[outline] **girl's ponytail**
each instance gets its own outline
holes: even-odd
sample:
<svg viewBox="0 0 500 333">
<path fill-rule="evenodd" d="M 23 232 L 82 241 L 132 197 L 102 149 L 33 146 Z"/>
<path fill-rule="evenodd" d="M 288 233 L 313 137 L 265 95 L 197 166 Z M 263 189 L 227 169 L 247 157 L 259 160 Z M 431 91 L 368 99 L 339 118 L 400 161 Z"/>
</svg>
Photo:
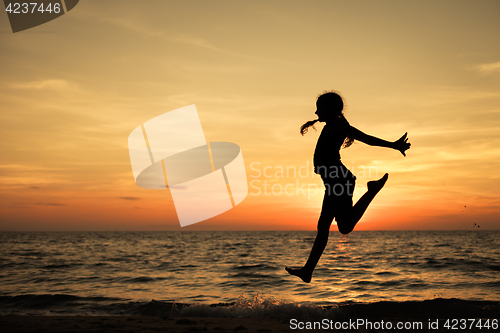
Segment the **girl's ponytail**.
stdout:
<svg viewBox="0 0 500 333">
<path fill-rule="evenodd" d="M 311 127 L 315 130 L 314 124 L 320 120 L 317 119 L 315 120 L 306 122 L 306 123 L 301 126 L 300 131 L 301 135 L 305 135 L 308 131 L 308 128 Z"/>
</svg>

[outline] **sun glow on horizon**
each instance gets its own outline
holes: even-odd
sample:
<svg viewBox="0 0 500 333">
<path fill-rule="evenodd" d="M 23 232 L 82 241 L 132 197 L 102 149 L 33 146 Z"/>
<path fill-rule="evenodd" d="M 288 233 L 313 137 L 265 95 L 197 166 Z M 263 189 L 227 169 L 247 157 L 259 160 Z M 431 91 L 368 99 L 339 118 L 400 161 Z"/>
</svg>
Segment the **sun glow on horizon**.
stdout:
<svg viewBox="0 0 500 333">
<path fill-rule="evenodd" d="M 352 2 L 319 1 L 314 4 L 290 3 L 285 7 L 274 1 L 199 3 L 195 6 L 183 3 L 157 2 L 143 6 L 137 1 L 88 1 L 82 2 L 66 16 L 30 30 L 12 34 L 5 14 L 0 16 L 0 72 L 0 134 L 0 230 L 315 230 L 324 193 L 321 178 L 312 171 L 312 155 L 322 124 L 302 137 L 298 128 L 306 121 L 315 119 L 315 98 L 325 90 L 337 89 L 347 103 L 345 114 L 350 124 L 364 132 L 388 140 L 396 140 L 407 131 L 412 146 L 405 158 L 398 152 L 357 143 L 341 151 L 343 163 L 357 176 L 355 201 L 366 191 L 366 183 L 389 173 L 389 180 L 355 230 L 473 229 L 477 224 L 483 229 L 500 229 L 499 169 L 500 165 L 500 22 L 500 5 L 494 2 L 476 3 L 444 1 L 432 5 L 395 1 L 377 4 L 370 1 Z M 233 209 L 212 219 L 181 229 L 169 191 L 144 190 L 134 184 L 126 138 L 134 128 L 159 114 L 195 103 L 207 141 L 234 142 L 241 147 L 250 188 L 247 198 Z"/>
</svg>

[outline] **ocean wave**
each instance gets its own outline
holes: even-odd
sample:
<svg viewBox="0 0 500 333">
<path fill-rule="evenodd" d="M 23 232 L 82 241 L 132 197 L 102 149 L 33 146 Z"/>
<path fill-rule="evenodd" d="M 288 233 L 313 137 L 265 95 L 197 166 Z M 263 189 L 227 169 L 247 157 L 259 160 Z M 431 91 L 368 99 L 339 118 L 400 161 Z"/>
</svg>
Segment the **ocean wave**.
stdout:
<svg viewBox="0 0 500 333">
<path fill-rule="evenodd" d="M 385 301 L 372 303 L 346 302 L 323 306 L 318 306 L 293 302 L 287 302 L 283 300 L 265 297 L 259 294 L 249 299 L 242 296 L 235 302 L 229 303 L 207 304 L 195 304 L 167 303 L 154 300 L 137 308 L 141 315 L 195 317 L 212 317 L 225 318 L 230 317 L 304 319 L 327 318 L 334 319 L 359 318 L 360 314 L 367 318 L 380 317 L 390 317 L 399 318 L 403 317 L 422 318 L 449 318 L 452 314 L 458 318 L 496 318 L 500 310 L 500 303 L 493 301 L 474 301 L 455 299 L 445 299 L 437 298 L 432 300 L 399 302 Z"/>
<path fill-rule="evenodd" d="M 275 271 L 276 269 L 276 267 L 263 264 L 256 264 L 254 265 L 241 265 L 235 266 L 231 269 L 238 270 L 256 270 L 260 271 L 262 270 L 271 271 Z"/>
<path fill-rule="evenodd" d="M 97 296 L 93 297 L 84 297 L 67 294 L 25 294 L 27 295 L 4 296 L 0 296 L 0 315 L 19 314 L 58 315 L 56 314 L 80 314 L 89 315 L 112 314 L 112 313 L 119 314 L 120 305 L 131 301 L 118 298 Z"/>
<path fill-rule="evenodd" d="M 106 297 L 83 297 L 66 294 L 43 294 L 34 295 L 0 296 L 0 315 L 22 314 L 57 315 L 130 315 L 153 316 L 194 317 L 217 317 L 221 318 L 236 317 L 259 318 L 324 318 L 339 319 L 359 316 L 361 312 L 366 318 L 379 316 L 396 317 L 411 314 L 416 317 L 429 318 L 445 318 L 451 314 L 458 317 L 469 318 L 495 318 L 500 312 L 500 301 L 481 301 L 437 298 L 432 300 L 399 302 L 385 301 L 369 303 L 357 302 L 340 302 L 322 306 L 305 303 L 287 301 L 270 297 L 265 297 L 260 294 L 248 298 L 242 295 L 234 302 L 209 304 L 197 303 L 183 303 L 152 300 L 148 302 L 133 301 L 126 299 Z"/>
<path fill-rule="evenodd" d="M 171 316 L 190 317 L 215 317 L 222 318 L 235 317 L 258 318 L 323 318 L 327 316 L 331 318 L 339 317 L 339 310 L 335 307 L 323 307 L 284 301 L 262 296 L 258 294 L 252 298 L 248 299 L 241 295 L 236 302 L 211 304 L 187 304 L 167 303 L 153 300 L 147 304 L 141 306 L 138 310 L 141 315 Z"/>
<path fill-rule="evenodd" d="M 400 275 L 399 273 L 388 271 L 383 271 L 379 272 L 376 272 L 375 275 L 380 275 L 395 276 Z"/>
<path fill-rule="evenodd" d="M 57 269 L 64 269 L 76 267 L 85 265 L 82 263 L 73 263 L 69 264 L 52 264 L 46 265 L 41 267 L 41 269 L 50 269 L 48 270 Z"/>
</svg>

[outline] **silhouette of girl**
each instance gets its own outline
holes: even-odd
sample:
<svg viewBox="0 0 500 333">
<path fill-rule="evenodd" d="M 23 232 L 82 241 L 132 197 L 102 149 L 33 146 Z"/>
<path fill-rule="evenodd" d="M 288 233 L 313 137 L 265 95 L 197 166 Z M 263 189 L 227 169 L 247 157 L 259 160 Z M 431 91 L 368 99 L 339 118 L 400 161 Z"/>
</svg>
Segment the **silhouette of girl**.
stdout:
<svg viewBox="0 0 500 333">
<path fill-rule="evenodd" d="M 336 92 L 328 92 L 319 96 L 316 102 L 317 109 L 315 113 L 319 119 L 307 122 L 299 129 L 302 135 L 306 134 L 309 127 L 313 126 L 317 121 L 326 123 L 319 137 L 314 154 L 314 171 L 321 176 L 325 186 L 325 193 L 317 229 L 317 235 L 308 259 L 305 265 L 299 269 L 285 268 L 289 274 L 298 276 L 306 283 L 311 282 L 312 274 L 324 250 L 328 240 L 330 225 L 335 217 L 339 232 L 346 234 L 350 233 L 360 219 L 375 196 L 385 184 L 388 178 L 387 172 L 380 180 L 367 182 L 367 191 L 357 202 L 353 207 L 352 197 L 356 178 L 341 162 L 339 149 L 349 147 L 355 139 L 371 146 L 387 147 L 398 150 L 405 156 L 405 152 L 411 145 L 407 141 L 407 132 L 395 142 L 386 141 L 366 134 L 351 126 L 343 115 L 344 104 L 342 99 Z"/>
</svg>

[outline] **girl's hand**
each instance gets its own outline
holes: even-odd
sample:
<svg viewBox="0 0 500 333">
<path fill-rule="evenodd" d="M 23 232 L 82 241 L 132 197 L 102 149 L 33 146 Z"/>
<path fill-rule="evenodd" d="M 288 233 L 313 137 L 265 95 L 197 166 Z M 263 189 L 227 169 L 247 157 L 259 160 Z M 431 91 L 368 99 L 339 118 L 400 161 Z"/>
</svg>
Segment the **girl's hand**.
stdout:
<svg viewBox="0 0 500 333">
<path fill-rule="evenodd" d="M 409 149 L 411 145 L 408 141 L 407 134 L 406 132 L 401 138 L 394 142 L 394 149 L 398 150 L 404 155 L 402 156 L 406 156 L 405 151 Z"/>
</svg>

